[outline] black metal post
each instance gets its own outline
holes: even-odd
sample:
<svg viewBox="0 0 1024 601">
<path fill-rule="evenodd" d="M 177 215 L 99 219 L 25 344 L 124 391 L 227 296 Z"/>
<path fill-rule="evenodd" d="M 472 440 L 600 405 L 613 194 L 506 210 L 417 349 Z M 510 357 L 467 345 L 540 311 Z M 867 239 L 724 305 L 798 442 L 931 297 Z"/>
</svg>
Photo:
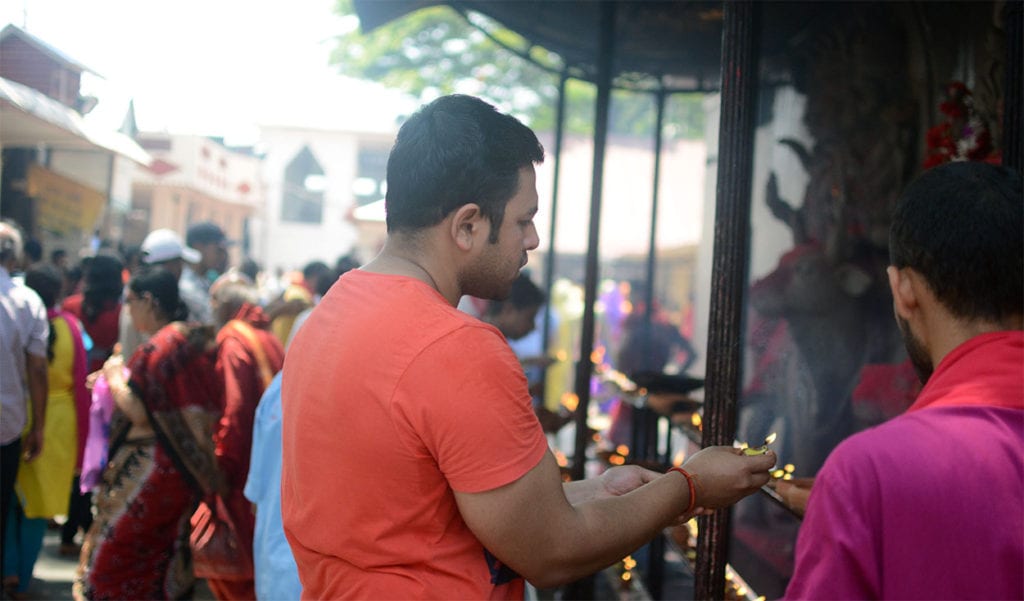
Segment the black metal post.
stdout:
<svg viewBox="0 0 1024 601">
<path fill-rule="evenodd" d="M 579 400 L 575 416 L 576 430 L 574 460 L 570 476 L 575 480 L 583 480 L 587 446 L 590 440 L 587 424 L 587 416 L 590 398 L 590 383 L 593 370 L 592 353 L 595 334 L 595 318 L 593 309 L 595 304 L 598 279 L 599 240 L 603 181 L 603 169 L 606 147 L 608 120 L 611 96 L 611 66 L 613 50 L 615 2 L 602 3 L 598 65 L 597 92 L 595 115 L 592 185 L 587 248 L 585 264 L 584 299 L 584 308 L 580 342 L 580 356 L 576 367 L 575 390 Z"/>
<path fill-rule="evenodd" d="M 545 258 L 545 265 L 544 288 L 547 299 L 545 306 L 542 329 L 542 353 L 547 356 L 550 346 L 551 320 L 551 303 L 555 266 L 555 254 L 556 232 L 561 160 L 564 132 L 566 87 L 568 79 L 568 71 L 563 71 L 560 77 L 558 98 L 556 109 L 556 124 L 553 153 L 554 157 L 553 162 L 552 199 L 551 203 L 548 254 Z M 546 390 L 546 369 L 542 373 L 542 390 Z M 541 398 L 546 402 L 546 398 Z"/>
<path fill-rule="evenodd" d="M 660 169 L 663 141 L 663 126 L 666 95 L 664 89 L 660 89 L 655 97 L 656 107 L 656 121 L 654 135 L 654 155 L 653 186 L 645 286 L 646 304 L 644 317 L 643 342 L 645 353 L 650 351 L 655 291 L 655 276 L 657 251 L 656 247 L 659 198 Z M 661 599 L 664 574 L 664 538 L 660 534 L 649 544 L 649 568 L 647 576 L 648 589 L 653 599 Z M 643 459 L 657 461 L 659 452 L 659 430 L 660 416 L 652 410 L 645 409 L 634 413 L 634 421 L 639 421 L 642 416 L 647 434 L 648 449 L 644 449 Z"/>
<path fill-rule="evenodd" d="M 758 5 L 748 0 L 723 1 L 722 67 L 721 108 L 712 279 L 704 424 L 702 446 L 731 445 L 735 436 L 737 403 L 741 387 L 743 346 L 742 318 L 748 266 L 751 193 L 758 70 Z M 699 519 L 695 592 L 695 599 L 723 599 L 730 530 L 730 511 L 718 511 L 712 516 Z"/>
<path fill-rule="evenodd" d="M 603 172 L 611 95 L 611 79 L 616 2 L 604 2 L 601 6 L 601 24 L 599 35 L 597 90 L 595 113 L 592 185 L 584 290 L 584 309 L 581 333 L 579 361 L 576 366 L 575 391 L 579 401 L 575 415 L 575 448 L 571 476 L 575 480 L 582 480 L 585 475 L 586 453 L 590 439 L 587 421 L 590 398 L 590 385 L 593 369 L 592 355 L 595 329 L 594 308 L 597 290 L 600 224 L 603 183 Z M 592 576 L 568 585 L 565 597 L 573 599 L 594 599 L 594 580 Z"/>
<path fill-rule="evenodd" d="M 1024 170 L 1024 136 L 1021 129 L 1024 124 L 1024 112 L 1021 105 L 1024 98 L 1024 79 L 1022 79 L 1022 60 L 1024 60 L 1024 43 L 1022 43 L 1022 32 L 1024 17 L 1024 5 L 1018 1 L 1006 2 L 1004 9 L 1004 21 L 1006 36 L 1006 60 L 1004 82 L 1003 149 L 1003 164 L 1019 171 Z"/>
</svg>

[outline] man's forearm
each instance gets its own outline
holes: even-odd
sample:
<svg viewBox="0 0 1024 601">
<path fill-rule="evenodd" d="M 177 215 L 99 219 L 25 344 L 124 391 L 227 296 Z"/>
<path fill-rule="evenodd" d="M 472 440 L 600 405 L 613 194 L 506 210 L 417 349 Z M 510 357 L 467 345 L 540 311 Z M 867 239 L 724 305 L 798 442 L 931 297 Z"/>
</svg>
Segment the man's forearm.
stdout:
<svg viewBox="0 0 1024 601">
<path fill-rule="evenodd" d="M 593 499 L 601 488 L 600 482 L 595 478 L 589 478 L 584 480 L 567 482 L 563 483 L 563 488 L 566 498 L 572 506 Z"/>
<path fill-rule="evenodd" d="M 45 419 L 48 391 L 48 363 L 46 358 L 27 354 L 27 370 L 28 390 L 32 408 L 33 429 L 41 429 L 45 423 Z"/>
</svg>

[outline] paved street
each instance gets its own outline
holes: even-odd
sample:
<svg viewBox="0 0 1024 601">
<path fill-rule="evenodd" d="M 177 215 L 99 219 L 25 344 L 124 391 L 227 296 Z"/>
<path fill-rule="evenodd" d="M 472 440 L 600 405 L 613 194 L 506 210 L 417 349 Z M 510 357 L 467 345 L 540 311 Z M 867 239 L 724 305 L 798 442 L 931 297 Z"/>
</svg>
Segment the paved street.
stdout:
<svg viewBox="0 0 1024 601">
<path fill-rule="evenodd" d="M 78 561 L 77 557 L 69 558 L 60 556 L 58 552 L 59 546 L 59 530 L 48 530 L 45 536 L 43 549 L 35 567 L 34 578 L 29 591 L 30 599 L 42 601 L 64 601 L 72 599 L 71 590 L 74 573 Z M 196 594 L 193 598 L 198 601 L 211 601 L 215 599 L 206 586 L 204 581 L 200 581 L 197 586 Z"/>
</svg>

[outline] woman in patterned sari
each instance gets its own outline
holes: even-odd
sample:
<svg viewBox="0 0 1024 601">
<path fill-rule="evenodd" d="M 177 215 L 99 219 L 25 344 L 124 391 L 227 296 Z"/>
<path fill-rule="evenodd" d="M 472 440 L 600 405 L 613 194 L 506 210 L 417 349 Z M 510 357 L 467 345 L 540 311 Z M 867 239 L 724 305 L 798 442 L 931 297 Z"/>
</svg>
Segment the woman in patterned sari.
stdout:
<svg viewBox="0 0 1024 601">
<path fill-rule="evenodd" d="M 156 268 L 134 276 L 125 299 L 135 328 L 152 336 L 129 359 L 130 378 L 125 382 L 122 360 L 116 354 L 105 363 L 103 371 L 118 409 L 111 430 L 110 458 L 95 498 L 97 514 L 82 550 L 80 571 L 75 587 L 75 598 L 104 599 L 190 599 L 194 584 L 188 541 L 191 515 L 201 494 L 223 489 L 215 458 L 212 431 L 219 417 L 217 381 L 214 376 L 215 346 L 212 329 L 181 323 L 188 312 L 179 296 L 176 277 L 164 269 Z"/>
</svg>

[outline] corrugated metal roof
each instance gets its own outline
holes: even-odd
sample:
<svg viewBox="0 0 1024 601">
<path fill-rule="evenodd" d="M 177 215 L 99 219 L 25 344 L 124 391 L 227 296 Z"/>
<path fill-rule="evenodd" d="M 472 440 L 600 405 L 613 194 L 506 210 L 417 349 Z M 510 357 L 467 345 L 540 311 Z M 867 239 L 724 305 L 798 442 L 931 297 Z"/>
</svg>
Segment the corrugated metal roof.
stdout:
<svg viewBox="0 0 1024 601">
<path fill-rule="evenodd" d="M 0 31 L 0 42 L 10 37 L 17 37 L 39 49 L 43 53 L 51 57 L 73 71 L 82 72 L 87 72 L 97 76 L 102 77 L 99 73 L 77 61 L 55 47 L 14 24 L 9 24 Z"/>
</svg>

